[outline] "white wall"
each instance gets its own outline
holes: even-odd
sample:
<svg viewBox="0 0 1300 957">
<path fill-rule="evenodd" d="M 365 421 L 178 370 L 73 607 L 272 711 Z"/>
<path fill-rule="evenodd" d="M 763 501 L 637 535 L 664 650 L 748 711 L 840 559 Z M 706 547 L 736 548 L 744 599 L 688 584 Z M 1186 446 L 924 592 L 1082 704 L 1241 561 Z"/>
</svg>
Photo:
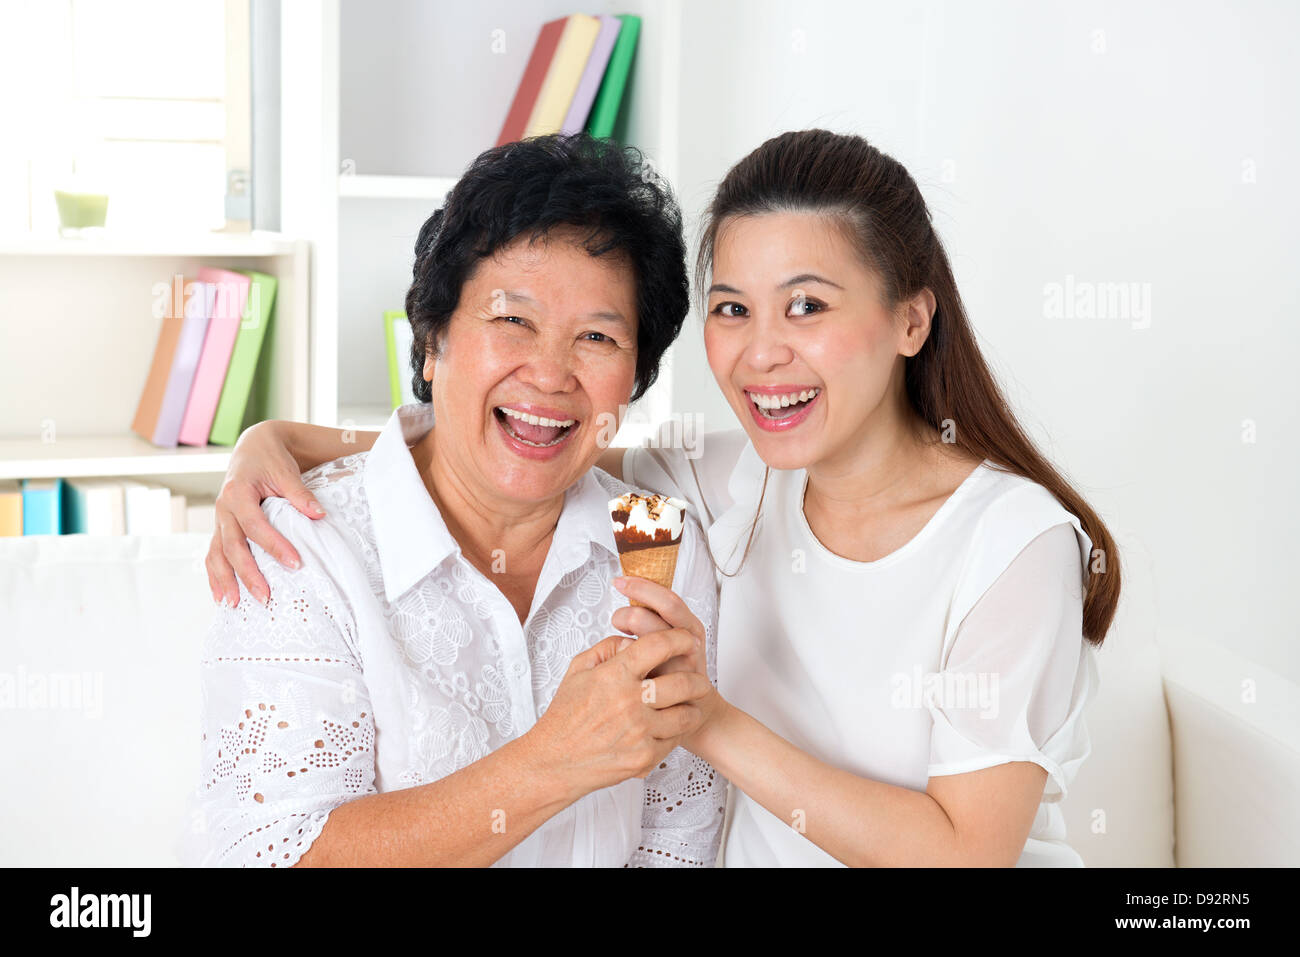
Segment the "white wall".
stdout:
<svg viewBox="0 0 1300 957">
<path fill-rule="evenodd" d="M 1289 599 L 1299 575 L 1300 513 L 1293 502 L 1300 448 L 1286 440 L 1299 429 L 1294 366 L 1300 343 L 1294 261 L 1300 248 L 1299 62 L 1289 49 L 1300 32 L 1300 7 L 1285 3 L 920 3 L 691 0 L 683 21 L 679 190 L 686 208 L 699 212 L 727 168 L 771 134 L 819 126 L 863 135 L 911 169 L 929 202 L 981 341 L 1027 423 L 1112 525 L 1133 575 L 1127 603 L 1140 603 L 1163 643 L 1201 637 L 1233 647 L 1246 657 L 1300 681 L 1300 638 Z M 1151 320 L 1045 318 L 1045 286 L 1069 276 L 1080 282 L 1150 284 Z M 676 409 L 704 413 L 707 429 L 730 427 L 733 420 L 707 370 L 695 317 L 676 351 Z M 1254 422 L 1255 442 L 1243 441 L 1243 420 Z"/>
<path fill-rule="evenodd" d="M 495 142 L 529 58 L 541 23 L 575 12 L 570 0 L 344 0 L 339 5 L 339 165 L 342 172 L 363 175 L 458 177 L 484 148 Z M 316 267 L 338 275 L 338 376 L 338 403 L 351 412 L 359 406 L 388 406 L 388 373 L 382 326 L 383 311 L 404 308 L 419 228 L 438 205 L 436 200 L 352 198 L 339 202 L 337 271 L 317 258 Z M 587 14 L 632 13 L 643 18 L 625 98 L 639 105 L 622 117 L 627 139 L 645 147 L 660 173 L 675 180 L 673 120 L 662 104 L 676 101 L 676 76 L 672 69 L 680 0 L 588 0 Z M 667 390 L 654 389 L 637 406 L 643 416 L 666 414 Z M 319 308 L 316 327 L 324 329 Z"/>
</svg>

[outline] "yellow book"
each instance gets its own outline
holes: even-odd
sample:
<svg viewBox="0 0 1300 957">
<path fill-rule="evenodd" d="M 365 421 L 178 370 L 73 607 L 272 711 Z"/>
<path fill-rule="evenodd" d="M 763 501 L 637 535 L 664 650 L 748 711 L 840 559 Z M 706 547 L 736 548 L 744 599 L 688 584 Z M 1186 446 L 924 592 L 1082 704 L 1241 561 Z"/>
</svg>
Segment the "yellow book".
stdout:
<svg viewBox="0 0 1300 957">
<path fill-rule="evenodd" d="M 568 18 L 525 130 L 525 137 L 560 132 L 583 74 L 588 59 L 596 42 L 600 29 L 600 21 L 597 17 L 576 13 Z"/>
<path fill-rule="evenodd" d="M 0 537 L 23 536 L 23 503 L 21 487 L 16 481 L 0 481 Z"/>
</svg>

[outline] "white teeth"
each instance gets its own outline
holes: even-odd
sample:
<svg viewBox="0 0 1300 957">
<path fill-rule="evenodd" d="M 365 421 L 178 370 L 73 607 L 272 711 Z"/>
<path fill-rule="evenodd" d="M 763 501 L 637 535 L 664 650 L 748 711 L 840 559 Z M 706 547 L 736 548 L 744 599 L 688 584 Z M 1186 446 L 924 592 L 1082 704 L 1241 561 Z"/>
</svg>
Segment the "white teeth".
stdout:
<svg viewBox="0 0 1300 957">
<path fill-rule="evenodd" d="M 544 448 L 556 445 L 560 442 L 564 440 L 565 436 L 561 436 L 549 443 L 536 443 L 519 436 L 515 435 L 514 438 L 521 443 L 533 447 L 540 448 Z"/>
<path fill-rule="evenodd" d="M 780 396 L 769 395 L 751 392 L 746 392 L 749 398 L 759 409 L 768 410 L 785 408 L 797 403 L 809 401 L 820 393 L 820 389 L 815 388 L 796 393 L 792 393 Z"/>
<path fill-rule="evenodd" d="M 506 415 L 533 425 L 538 425 L 550 427 L 561 427 L 565 428 L 575 425 L 577 420 L 572 419 L 558 420 L 524 413 L 505 407 L 498 407 L 499 411 Z"/>
</svg>

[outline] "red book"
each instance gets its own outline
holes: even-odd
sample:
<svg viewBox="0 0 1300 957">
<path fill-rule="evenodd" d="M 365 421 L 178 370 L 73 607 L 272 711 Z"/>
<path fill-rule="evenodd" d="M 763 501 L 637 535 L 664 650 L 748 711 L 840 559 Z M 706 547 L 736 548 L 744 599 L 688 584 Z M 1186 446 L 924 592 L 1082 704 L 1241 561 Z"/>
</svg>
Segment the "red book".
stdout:
<svg viewBox="0 0 1300 957">
<path fill-rule="evenodd" d="M 496 145 L 499 146 L 522 139 L 533 109 L 553 58 L 568 17 L 564 17 L 545 23 L 542 27 Z"/>
</svg>

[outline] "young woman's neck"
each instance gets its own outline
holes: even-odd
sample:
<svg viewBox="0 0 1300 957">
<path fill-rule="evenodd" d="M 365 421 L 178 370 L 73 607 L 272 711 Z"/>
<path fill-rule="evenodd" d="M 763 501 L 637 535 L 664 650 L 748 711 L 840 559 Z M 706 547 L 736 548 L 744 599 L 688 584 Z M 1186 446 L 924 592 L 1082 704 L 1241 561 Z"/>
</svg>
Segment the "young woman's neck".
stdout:
<svg viewBox="0 0 1300 957">
<path fill-rule="evenodd" d="M 806 499 L 840 515 L 866 515 L 891 507 L 915 491 L 918 474 L 934 467 L 935 455 L 933 444 L 926 441 L 924 425 L 907 400 L 900 384 L 891 397 L 877 408 L 853 442 L 807 467 L 809 480 Z"/>
</svg>

